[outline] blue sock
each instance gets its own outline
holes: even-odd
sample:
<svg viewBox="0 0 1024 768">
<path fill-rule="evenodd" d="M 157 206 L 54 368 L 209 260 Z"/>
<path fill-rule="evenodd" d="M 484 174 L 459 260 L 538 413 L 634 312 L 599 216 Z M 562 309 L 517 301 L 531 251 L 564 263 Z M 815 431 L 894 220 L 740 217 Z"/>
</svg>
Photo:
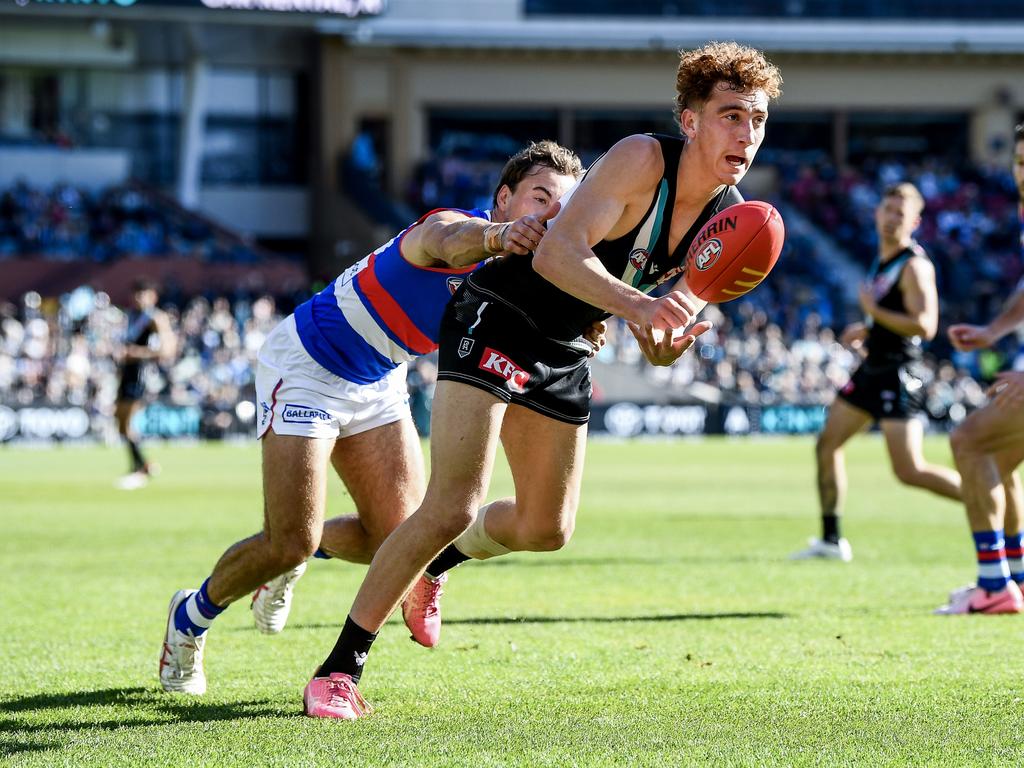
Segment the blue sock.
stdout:
<svg viewBox="0 0 1024 768">
<path fill-rule="evenodd" d="M 1006 588 L 1010 578 L 1010 572 L 1006 557 L 1005 544 L 1002 530 L 994 531 L 977 531 L 973 533 L 977 553 L 978 565 L 978 586 L 988 592 L 999 591 Z"/>
<path fill-rule="evenodd" d="M 174 623 L 177 630 L 186 633 L 191 632 L 192 635 L 197 637 L 205 633 L 212 623 L 213 619 L 223 612 L 227 606 L 222 607 L 217 605 L 209 598 L 208 591 L 209 577 L 199 589 L 180 604 L 175 612 Z"/>
<path fill-rule="evenodd" d="M 1024 582 L 1024 534 L 1019 533 L 1015 534 L 1007 534 L 1005 537 L 1005 543 L 1006 555 L 1011 579 L 1015 581 L 1019 584 Z"/>
<path fill-rule="evenodd" d="M 313 553 L 313 557 L 320 559 L 332 559 L 332 557 L 328 554 L 318 547 L 316 551 Z"/>
</svg>

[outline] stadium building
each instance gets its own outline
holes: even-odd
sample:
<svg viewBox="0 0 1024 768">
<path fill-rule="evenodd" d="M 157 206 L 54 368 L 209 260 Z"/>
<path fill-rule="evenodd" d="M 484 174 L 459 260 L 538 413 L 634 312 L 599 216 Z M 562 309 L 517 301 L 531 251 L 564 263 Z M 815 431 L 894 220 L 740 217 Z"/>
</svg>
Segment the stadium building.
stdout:
<svg viewBox="0 0 1024 768">
<path fill-rule="evenodd" d="M 744 0 L 737 3 L 577 0 L 6 0 L 0 6 L 0 194 L 20 184 L 46 191 L 65 183 L 105 201 L 104 190 L 118 189 L 117 214 L 132 224 L 142 194 L 158 223 L 124 227 L 85 258 L 73 237 L 49 245 L 0 230 L 0 299 L 17 300 L 27 289 L 54 295 L 89 281 L 123 302 L 131 276 L 142 271 L 181 287 L 184 293 L 228 291 L 239 284 L 298 295 L 313 281 L 327 280 L 435 204 L 485 205 L 501 161 L 529 139 L 553 138 L 577 150 L 587 162 L 629 132 L 674 131 L 671 110 L 677 50 L 713 39 L 734 39 L 764 49 L 785 74 L 784 96 L 774 108 L 760 159 L 743 184 L 746 195 L 771 199 L 784 208 L 792 245 L 814 256 L 783 258 L 795 270 L 804 261 L 825 265 L 795 276 L 811 287 L 768 298 L 777 306 L 806 304 L 834 327 L 853 306 L 851 289 L 864 265 L 863 234 L 807 211 L 794 191 L 805 167 L 828 167 L 824 176 L 867 168 L 871 183 L 886 174 L 886 163 L 951 166 L 1006 170 L 1014 124 L 1024 118 L 1024 7 L 998 0 L 943 1 Z M 999 201 L 991 215 L 999 267 L 961 301 L 989 306 L 1006 288 L 994 274 L 1020 272 L 1006 228 L 1013 226 Z M 679 383 L 690 396 L 710 397 L 690 371 Z M 654 381 L 640 399 L 665 401 L 665 382 Z M 608 392 L 620 391 L 614 369 L 604 378 Z M 694 413 L 664 417 L 694 424 Z M 171 259 L 159 253 L 166 242 L 176 249 Z M 807 318 L 789 317 L 792 334 Z M 154 245 L 149 229 L 165 233 Z M 967 284 L 952 273 L 942 279 Z"/>
</svg>

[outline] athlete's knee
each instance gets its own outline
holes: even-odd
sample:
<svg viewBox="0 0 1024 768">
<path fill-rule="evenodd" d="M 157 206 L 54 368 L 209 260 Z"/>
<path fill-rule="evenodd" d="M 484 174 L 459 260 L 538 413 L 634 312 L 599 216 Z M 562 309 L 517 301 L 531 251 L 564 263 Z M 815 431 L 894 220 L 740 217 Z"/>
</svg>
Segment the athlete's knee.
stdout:
<svg viewBox="0 0 1024 768">
<path fill-rule="evenodd" d="M 319 538 L 300 533 L 301 534 L 292 535 L 273 543 L 270 549 L 270 557 L 276 570 L 282 573 L 298 566 L 311 557 L 319 545 Z"/>
<path fill-rule="evenodd" d="M 898 464 L 893 466 L 893 471 L 898 481 L 905 485 L 914 486 L 922 485 L 924 474 L 921 469 L 911 464 Z"/>
<path fill-rule="evenodd" d="M 842 446 L 836 440 L 826 433 L 822 432 L 818 436 L 815 443 L 815 452 L 818 459 L 821 460 L 830 456 L 836 452 Z"/>
<path fill-rule="evenodd" d="M 526 537 L 529 551 L 556 551 L 562 549 L 570 540 L 574 531 L 574 524 L 571 520 L 549 524 L 529 531 Z"/>
<path fill-rule="evenodd" d="M 977 452 L 978 446 L 978 435 L 974 425 L 968 422 L 964 422 L 955 429 L 950 437 L 950 443 L 953 454 L 957 457 L 965 457 Z"/>
</svg>

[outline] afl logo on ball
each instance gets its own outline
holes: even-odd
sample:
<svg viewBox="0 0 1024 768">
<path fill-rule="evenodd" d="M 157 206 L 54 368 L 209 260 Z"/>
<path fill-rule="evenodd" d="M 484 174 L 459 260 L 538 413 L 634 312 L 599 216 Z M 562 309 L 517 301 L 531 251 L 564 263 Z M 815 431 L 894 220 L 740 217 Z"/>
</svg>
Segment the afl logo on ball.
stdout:
<svg viewBox="0 0 1024 768">
<path fill-rule="evenodd" d="M 722 244 L 716 237 L 707 241 L 694 257 L 694 264 L 698 270 L 703 271 L 708 269 L 714 265 L 718 259 L 722 251 Z"/>
<path fill-rule="evenodd" d="M 636 270 L 642 272 L 646 266 L 650 255 L 648 251 L 644 249 L 639 248 L 632 251 L 629 255 L 629 262 Z"/>
</svg>

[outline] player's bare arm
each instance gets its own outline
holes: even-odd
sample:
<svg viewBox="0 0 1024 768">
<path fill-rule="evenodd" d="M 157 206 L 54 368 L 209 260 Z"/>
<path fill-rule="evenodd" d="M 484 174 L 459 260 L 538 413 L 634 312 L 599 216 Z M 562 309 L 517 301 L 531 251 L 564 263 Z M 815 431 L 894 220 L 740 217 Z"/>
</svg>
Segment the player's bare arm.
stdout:
<svg viewBox="0 0 1024 768">
<path fill-rule="evenodd" d="M 485 219 L 466 216 L 455 211 L 442 211 L 435 213 L 406 233 L 401 244 L 402 254 L 409 261 L 420 266 L 432 267 L 436 266 L 465 267 L 499 254 L 524 255 L 536 249 L 546 231 L 546 222 L 559 211 L 559 203 L 555 201 L 549 203 L 546 211 L 536 215 L 525 215 L 511 222 L 493 223 Z"/>
<path fill-rule="evenodd" d="M 1024 286 L 1013 294 L 1002 311 L 988 325 L 957 324 L 949 327 L 948 334 L 951 342 L 955 348 L 961 351 L 970 351 L 989 347 L 1024 323 Z"/>
<path fill-rule="evenodd" d="M 855 350 L 860 348 L 868 337 L 868 328 L 866 324 L 862 322 L 856 322 L 850 324 L 845 327 L 840 335 L 839 342 L 844 346 Z"/>
<path fill-rule="evenodd" d="M 130 361 L 156 361 L 167 362 L 174 359 L 176 352 L 176 339 L 166 314 L 159 310 L 154 310 L 153 321 L 157 331 L 158 345 L 155 349 L 146 345 L 132 344 L 126 345 L 124 351 L 124 359 Z"/>
<path fill-rule="evenodd" d="M 587 175 L 549 231 L 534 257 L 533 266 L 538 273 L 567 293 L 642 327 L 649 323 L 661 330 L 686 327 L 698 309 L 676 292 L 655 300 L 608 273 L 591 248 L 602 240 L 620 237 L 634 227 L 646 211 L 665 167 L 657 140 L 644 136 L 631 136 L 617 143 Z"/>
<path fill-rule="evenodd" d="M 938 324 L 938 300 L 935 279 L 934 267 L 927 259 L 915 257 L 909 261 L 900 278 L 900 287 L 903 293 L 906 312 L 899 312 L 879 307 L 869 289 L 863 287 L 860 292 L 860 301 L 862 309 L 880 325 L 900 335 L 907 337 L 919 336 L 930 341 L 936 335 Z"/>
</svg>

